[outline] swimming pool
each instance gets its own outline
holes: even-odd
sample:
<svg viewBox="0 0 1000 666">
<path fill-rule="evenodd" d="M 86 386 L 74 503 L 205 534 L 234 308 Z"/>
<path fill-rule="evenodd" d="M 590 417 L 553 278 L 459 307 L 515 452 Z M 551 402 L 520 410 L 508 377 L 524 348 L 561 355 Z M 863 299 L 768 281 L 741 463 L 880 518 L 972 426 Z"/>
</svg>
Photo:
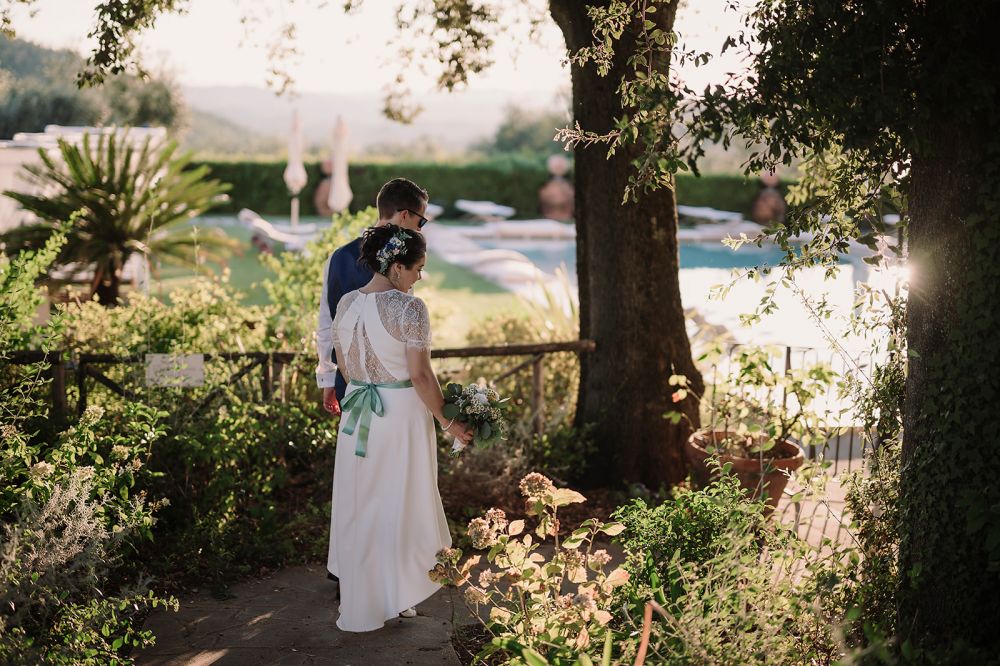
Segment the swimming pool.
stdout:
<svg viewBox="0 0 1000 666">
<path fill-rule="evenodd" d="M 680 269 L 701 268 L 712 268 L 723 269 L 744 268 L 762 264 L 777 265 L 784 256 L 780 249 L 774 246 L 744 246 L 736 252 L 719 242 L 680 242 Z M 575 278 L 576 272 L 576 247 L 575 240 L 567 240 L 483 239 L 476 242 L 485 248 L 514 250 L 522 254 L 543 271 L 550 274 L 562 264 L 566 265 L 571 276 Z"/>
</svg>

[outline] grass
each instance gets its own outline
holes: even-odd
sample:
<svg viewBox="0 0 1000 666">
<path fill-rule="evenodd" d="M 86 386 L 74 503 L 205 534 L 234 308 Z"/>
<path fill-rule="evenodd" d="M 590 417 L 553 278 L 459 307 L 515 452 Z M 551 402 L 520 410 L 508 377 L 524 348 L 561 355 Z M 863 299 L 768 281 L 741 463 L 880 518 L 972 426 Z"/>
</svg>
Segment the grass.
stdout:
<svg viewBox="0 0 1000 666">
<path fill-rule="evenodd" d="M 252 233 L 248 228 L 236 226 L 222 227 L 228 236 L 241 242 L 241 249 L 231 256 L 225 266 L 230 270 L 230 283 L 244 295 L 242 303 L 246 305 L 261 305 L 269 302 L 268 296 L 259 283 L 268 276 L 268 272 L 259 260 L 257 250 L 251 246 L 250 241 Z M 194 280 L 196 273 L 190 269 L 165 264 L 155 273 L 150 285 L 151 292 L 166 302 L 169 302 L 169 292 L 186 285 Z M 210 263 L 202 270 L 219 275 L 225 267 Z"/>
<path fill-rule="evenodd" d="M 464 346 L 468 331 L 489 315 L 504 313 L 528 313 L 517 296 L 467 269 L 446 262 L 431 252 L 428 256 L 425 268 L 425 279 L 415 287 L 418 295 L 425 296 L 431 308 L 435 325 L 435 344 L 439 347 Z M 270 302 L 260 283 L 270 274 L 259 260 L 259 252 L 250 245 L 251 231 L 245 227 L 229 225 L 221 228 L 231 237 L 237 239 L 242 245 L 240 253 L 232 255 L 226 265 L 230 272 L 230 284 L 244 295 L 242 303 L 246 305 L 261 305 Z M 150 285 L 151 293 L 168 303 L 170 292 L 193 281 L 196 274 L 193 270 L 171 266 L 163 266 L 152 279 Z M 203 270 L 217 274 L 221 273 L 223 266 L 208 263 Z M 280 245 L 275 251 L 282 251 Z"/>
<path fill-rule="evenodd" d="M 415 290 L 420 296 L 423 291 L 429 292 L 427 298 L 430 308 L 437 319 L 434 332 L 435 346 L 440 347 L 465 346 L 468 333 L 476 324 L 491 315 L 505 313 L 528 314 L 517 296 L 465 268 L 445 262 L 431 252 L 428 256 L 425 268 L 426 274 L 424 280 L 416 286 Z"/>
</svg>

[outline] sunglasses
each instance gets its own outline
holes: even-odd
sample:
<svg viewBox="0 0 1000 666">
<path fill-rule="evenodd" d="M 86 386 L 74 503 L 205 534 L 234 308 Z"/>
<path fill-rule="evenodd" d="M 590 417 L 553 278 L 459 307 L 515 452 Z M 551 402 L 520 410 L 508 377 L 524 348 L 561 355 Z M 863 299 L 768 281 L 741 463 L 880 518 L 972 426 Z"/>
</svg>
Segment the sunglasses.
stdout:
<svg viewBox="0 0 1000 666">
<path fill-rule="evenodd" d="M 429 219 L 413 210 L 406 208 L 397 209 L 397 212 L 405 211 L 413 215 L 419 219 L 418 224 L 418 228 L 423 228 L 429 221 Z"/>
</svg>

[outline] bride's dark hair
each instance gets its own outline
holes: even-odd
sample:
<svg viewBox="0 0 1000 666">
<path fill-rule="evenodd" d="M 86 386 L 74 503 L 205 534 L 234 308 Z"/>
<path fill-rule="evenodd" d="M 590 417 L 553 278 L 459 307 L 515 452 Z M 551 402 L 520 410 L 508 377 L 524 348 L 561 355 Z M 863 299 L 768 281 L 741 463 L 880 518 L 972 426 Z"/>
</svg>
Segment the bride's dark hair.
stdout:
<svg viewBox="0 0 1000 666">
<path fill-rule="evenodd" d="M 400 262 L 409 269 L 426 256 L 426 243 L 421 233 L 392 224 L 388 224 L 376 227 L 371 227 L 365 230 L 362 236 L 361 254 L 358 262 L 367 266 L 374 272 L 384 274 L 393 263 Z M 396 242 L 393 248 L 387 248 L 394 237 L 401 239 L 401 246 Z M 388 250 L 379 256 L 383 249 Z"/>
</svg>

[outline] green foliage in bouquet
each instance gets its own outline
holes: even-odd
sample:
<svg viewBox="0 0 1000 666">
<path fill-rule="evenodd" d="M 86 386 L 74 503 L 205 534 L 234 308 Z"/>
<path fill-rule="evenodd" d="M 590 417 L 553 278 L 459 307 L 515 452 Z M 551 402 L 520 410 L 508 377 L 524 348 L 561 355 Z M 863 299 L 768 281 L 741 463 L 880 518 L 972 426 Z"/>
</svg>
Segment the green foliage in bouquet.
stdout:
<svg viewBox="0 0 1000 666">
<path fill-rule="evenodd" d="M 508 398 L 501 399 L 496 390 L 483 384 L 471 384 L 465 387 L 455 383 L 448 383 L 444 393 L 445 402 L 442 409 L 444 417 L 465 424 L 473 429 L 475 443 L 480 446 L 489 446 L 506 438 L 508 430 L 505 414 L 509 409 Z"/>
</svg>

